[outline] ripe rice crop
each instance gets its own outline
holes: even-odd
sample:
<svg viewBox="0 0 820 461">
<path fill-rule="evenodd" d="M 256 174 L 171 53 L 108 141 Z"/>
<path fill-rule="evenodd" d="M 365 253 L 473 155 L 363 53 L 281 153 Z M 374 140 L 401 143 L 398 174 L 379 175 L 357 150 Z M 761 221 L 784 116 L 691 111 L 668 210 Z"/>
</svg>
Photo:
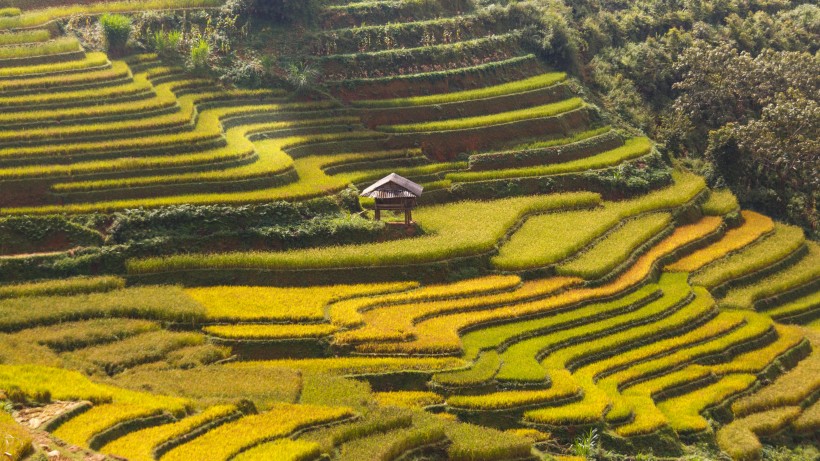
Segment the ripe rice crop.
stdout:
<svg viewBox="0 0 820 461">
<path fill-rule="evenodd" d="M 62 75 L 57 80 L 54 76 L 36 77 L 28 77 L 16 79 L 10 79 L 0 80 L 0 92 L 27 91 L 58 91 L 68 89 L 73 85 L 94 84 L 102 85 L 112 80 L 124 79 L 130 75 L 130 71 L 127 65 L 121 61 L 112 61 L 110 67 L 102 69 Z M 1 33 L 0 37 L 4 37 Z"/>
<path fill-rule="evenodd" d="M 329 248 L 300 250 L 272 253 L 230 253 L 214 255 L 181 255 L 163 258 L 152 258 L 127 262 L 128 272 L 132 274 L 172 271 L 199 268 L 223 269 L 244 268 L 286 269 L 400 265 L 429 262 L 477 254 L 490 251 L 507 230 L 526 215 L 575 206 L 588 206 L 599 202 L 599 195 L 591 193 L 569 193 L 541 196 L 522 197 L 484 202 L 471 202 L 425 207 L 417 210 L 416 216 L 426 235 L 415 239 L 411 246 L 404 240 L 362 245 L 348 245 Z"/>
<path fill-rule="evenodd" d="M 326 305 L 332 302 L 354 297 L 380 294 L 407 290 L 418 285 L 413 282 L 400 282 L 396 283 L 320 286 L 306 288 L 294 287 L 283 288 L 271 287 L 253 287 L 231 286 L 192 288 L 184 290 L 188 295 L 205 307 L 208 318 L 219 320 L 288 320 L 295 321 L 324 319 Z"/>
<path fill-rule="evenodd" d="M 267 412 L 244 417 L 235 422 L 222 425 L 188 442 L 169 451 L 161 458 L 165 461 L 187 461 L 197 459 L 206 459 L 216 461 L 227 461 L 245 450 L 263 442 L 285 437 L 298 430 L 328 423 L 353 416 L 352 410 L 341 407 L 327 407 L 311 405 L 279 404 Z"/>
<path fill-rule="evenodd" d="M 353 102 L 353 106 L 372 108 L 385 108 L 442 104 L 488 98 L 529 91 L 553 85 L 566 80 L 566 73 L 559 72 L 541 74 L 536 76 L 503 84 L 471 90 L 459 91 L 439 94 L 404 98 L 373 100 L 361 100 Z"/>
<path fill-rule="evenodd" d="M 766 216 L 745 210 L 740 213 L 744 219 L 744 223 L 738 228 L 728 230 L 721 239 L 705 248 L 698 250 L 674 263 L 665 266 L 666 270 L 672 271 L 693 272 L 714 261 L 734 251 L 744 248 L 762 236 L 774 230 L 774 222 Z"/>
<path fill-rule="evenodd" d="M 412 335 L 413 325 L 422 319 L 450 314 L 463 311 L 467 312 L 501 306 L 517 300 L 532 298 L 547 295 L 577 284 L 579 280 L 566 277 L 555 277 L 537 282 L 524 285 L 521 290 L 454 300 L 432 301 L 373 309 L 362 314 L 365 326 L 359 329 L 342 332 L 335 336 L 334 341 L 340 344 L 373 341 L 400 340 L 407 339 Z"/>
<path fill-rule="evenodd" d="M 551 370 L 550 375 L 552 384 L 550 388 L 533 390 L 516 390 L 496 392 L 479 395 L 455 395 L 447 398 L 447 404 L 453 407 L 475 410 L 492 410 L 509 409 L 537 404 L 543 404 L 553 401 L 560 401 L 578 395 L 580 388 L 567 370 Z"/>
<path fill-rule="evenodd" d="M 332 335 L 337 330 L 337 326 L 326 324 L 307 324 L 287 325 L 265 324 L 244 324 L 240 325 L 216 325 L 203 328 L 204 333 L 223 338 L 232 339 L 266 339 L 271 340 L 294 339 L 320 338 Z"/>
<path fill-rule="evenodd" d="M 26 76 L 30 78 L 35 76 L 39 78 L 43 76 L 42 74 L 53 74 L 70 71 L 74 71 L 101 67 L 109 64 L 106 53 L 96 52 L 86 53 L 85 59 L 81 60 L 29 66 L 8 67 L 0 68 L 0 78 L 19 77 Z"/>
<path fill-rule="evenodd" d="M 664 291 L 664 296 L 638 309 L 589 324 L 558 330 L 545 335 L 522 340 L 511 345 L 501 355 L 503 363 L 496 378 L 500 380 L 535 382 L 542 381 L 546 378 L 545 369 L 539 365 L 539 355 L 544 351 L 568 345 L 595 334 L 605 334 L 612 329 L 628 327 L 645 318 L 674 318 L 675 308 L 690 295 L 690 289 L 683 277 L 677 275 L 673 277 L 667 277 L 659 284 Z M 707 293 L 699 292 L 695 302 L 678 312 L 690 311 L 700 313 L 704 310 L 703 303 L 711 300 Z"/>
<path fill-rule="evenodd" d="M 506 320 L 512 317 L 541 314 L 576 304 L 616 295 L 645 281 L 657 261 L 679 248 L 702 238 L 715 230 L 720 218 L 705 219 L 693 225 L 682 226 L 640 258 L 626 271 L 611 283 L 595 288 L 585 288 L 568 290 L 556 296 L 537 302 L 514 304 L 484 311 L 460 313 L 444 316 L 439 316 L 419 322 L 415 327 L 414 333 L 416 337 L 413 341 L 404 343 L 374 343 L 366 345 L 368 352 L 436 353 L 461 351 L 460 332 L 480 324 Z"/>
<path fill-rule="evenodd" d="M 73 320 L 114 317 L 140 318 L 173 322 L 184 322 L 191 323 L 204 318 L 205 310 L 186 295 L 181 289 L 173 287 L 137 287 L 113 291 L 106 293 L 96 293 L 62 297 L 50 296 L 0 300 L 0 331 L 13 331 L 28 327 L 46 325 Z"/>
<path fill-rule="evenodd" d="M 100 277 L 75 277 L 59 280 L 53 280 L 42 282 L 32 282 L 7 285 L 0 285 L 0 299 L 9 298 L 16 298 L 37 296 L 73 295 L 100 292 L 104 292 L 124 288 L 125 284 L 124 279 L 114 276 L 102 276 Z"/>
<path fill-rule="evenodd" d="M 425 391 L 391 391 L 389 392 L 377 392 L 373 394 L 374 398 L 379 405 L 384 406 L 389 406 L 422 409 L 427 406 L 443 404 L 445 399 L 436 393 Z"/>
<path fill-rule="evenodd" d="M 413 427 L 396 429 L 385 433 L 351 441 L 340 446 L 338 458 L 341 461 L 357 461 L 365 459 L 376 461 L 389 461 L 400 458 L 403 454 L 417 448 L 445 441 L 446 437 L 443 428 L 443 423 L 432 417 L 423 418 L 415 418 Z"/>
<path fill-rule="evenodd" d="M 671 427 L 678 433 L 689 433 L 707 430 L 709 426 L 705 418 L 700 414 L 704 409 L 720 403 L 726 399 L 751 387 L 756 381 L 756 376 L 748 374 L 732 374 L 724 377 L 716 383 L 699 389 L 693 392 L 658 403 L 657 405 L 667 418 Z"/>
<path fill-rule="evenodd" d="M 5 389 L 19 388 L 28 398 L 49 394 L 53 400 L 87 400 L 97 403 L 104 403 L 111 402 L 115 393 L 111 387 L 95 383 L 79 372 L 56 368 L 33 365 L 9 365 L 1 364 L 0 369 L 0 388 Z"/>
<path fill-rule="evenodd" d="M 531 456 L 531 441 L 508 433 L 501 432 L 485 427 L 469 424 L 447 424 L 445 428 L 445 433 L 452 443 L 447 449 L 448 460 L 457 461 L 490 461 L 520 459 L 525 459 Z"/>
<path fill-rule="evenodd" d="M 530 422 L 538 424 L 559 425 L 577 425 L 595 423 L 601 420 L 608 403 L 608 399 L 605 393 L 590 383 L 584 383 L 583 390 L 583 396 L 581 400 L 563 405 L 554 407 L 548 407 L 531 410 L 524 413 L 524 420 Z"/>
<path fill-rule="evenodd" d="M 496 373 L 501 364 L 497 351 L 491 350 L 482 353 L 479 357 L 475 359 L 468 369 L 438 373 L 433 376 L 433 382 L 439 385 L 455 387 L 475 385 L 488 382 Z"/>
<path fill-rule="evenodd" d="M 0 449 L 9 459 L 9 461 L 21 461 L 32 452 L 32 436 L 15 421 L 10 414 L 0 410 L 0 436 L 3 436 L 0 440 Z"/>
<path fill-rule="evenodd" d="M 820 428 L 820 400 L 817 401 L 809 407 L 805 409 L 801 415 L 791 423 L 794 430 L 800 433 L 816 433 Z"/>
<path fill-rule="evenodd" d="M 87 447 L 92 437 L 118 424 L 126 421 L 154 416 L 162 413 L 163 409 L 135 404 L 127 404 L 111 403 L 96 406 L 61 425 L 53 432 L 54 436 L 74 445 Z"/>
<path fill-rule="evenodd" d="M 50 39 L 51 35 L 48 30 L 42 29 L 33 30 L 7 33 L 0 33 L 0 45 L 3 46 L 20 44 L 29 43 L 44 42 Z"/>
<path fill-rule="evenodd" d="M 62 103 L 77 102 L 88 105 L 86 101 L 92 98 L 98 98 L 104 103 L 106 98 L 115 98 L 144 93 L 151 91 L 154 87 L 143 78 L 136 78 L 131 82 L 113 87 L 85 89 L 60 92 L 41 92 L 0 98 L 0 107 L 20 109 L 21 108 L 31 111 L 35 111 L 38 105 L 53 105 Z M 6 122 L 14 122 L 17 114 L 10 113 L 4 114 Z M 174 98 L 170 92 L 161 96 L 168 98 Z M 51 106 L 42 110 L 47 113 L 51 112 Z"/>
<path fill-rule="evenodd" d="M 691 283 L 711 288 L 716 287 L 726 282 L 765 268 L 777 262 L 797 250 L 804 245 L 805 239 L 802 229 L 777 223 L 772 234 L 754 245 L 750 245 L 735 253 L 714 262 L 704 267 L 692 276 Z"/>
<path fill-rule="evenodd" d="M 734 308 L 753 308 L 756 301 L 783 293 L 808 283 L 812 283 L 820 277 L 820 246 L 812 242 L 808 242 L 809 253 L 795 264 L 786 268 L 750 285 L 745 285 L 729 291 L 721 301 L 721 307 Z"/>
<path fill-rule="evenodd" d="M 80 45 L 78 39 L 71 37 L 62 37 L 53 40 L 34 44 L 30 44 L 0 47 L 0 59 L 11 59 L 31 57 L 63 53 L 80 50 Z"/>
<path fill-rule="evenodd" d="M 582 141 L 608 133 L 612 131 L 612 127 L 608 125 L 601 127 L 573 134 L 571 136 L 555 139 L 536 141 L 524 144 L 517 145 L 510 149 L 510 152 L 529 150 L 545 149 L 546 148 L 570 144 Z M 479 156 L 483 154 L 476 154 Z"/>
<path fill-rule="evenodd" d="M 112 342 L 159 329 L 159 325 L 155 322 L 144 320 L 138 320 L 109 318 L 75 322 L 68 322 L 50 326 L 26 329 L 13 335 L 14 338 L 33 343 L 41 344 L 58 351 L 72 350 L 97 344 Z"/>
<path fill-rule="evenodd" d="M 774 328 L 778 336 L 776 340 L 766 346 L 753 351 L 745 352 L 734 357 L 731 361 L 712 366 L 712 370 L 717 374 L 744 373 L 760 373 L 779 357 L 801 344 L 805 339 L 801 330 L 795 327 L 775 324 Z"/>
<path fill-rule="evenodd" d="M 561 348 L 548 354 L 541 362 L 542 366 L 549 368 L 569 368 L 573 363 L 585 358 L 594 356 L 598 354 L 607 354 L 611 351 L 620 349 L 627 345 L 662 337 L 666 334 L 672 333 L 683 328 L 687 325 L 697 321 L 712 311 L 713 307 L 713 300 L 703 292 L 696 290 L 696 296 L 693 301 L 672 314 L 655 321 L 656 316 L 649 319 L 638 320 L 640 325 L 603 336 L 585 343 Z"/>
<path fill-rule="evenodd" d="M 636 199 L 619 202 L 604 202 L 603 207 L 591 210 L 572 211 L 553 213 L 530 217 L 501 247 L 498 254 L 492 260 L 494 266 L 503 270 L 520 270 L 547 266 L 555 263 L 577 252 L 618 224 L 621 220 L 644 213 L 676 208 L 694 199 L 705 186 L 703 180 L 693 175 L 674 173 L 675 183 L 670 187 L 650 193 Z M 544 239 L 544 235 L 562 237 Z"/>
<path fill-rule="evenodd" d="M 480 350 L 489 350 L 498 348 L 515 338 L 522 338 L 539 331 L 553 331 L 558 329 L 563 325 L 571 325 L 583 320 L 603 316 L 610 312 L 615 313 L 626 309 L 632 305 L 644 302 L 661 293 L 658 284 L 648 284 L 630 294 L 622 296 L 610 301 L 596 303 L 543 318 L 521 321 L 484 328 L 468 332 L 461 337 L 466 357 L 474 357 Z"/>
<path fill-rule="evenodd" d="M 739 211 L 740 207 L 736 198 L 729 188 L 710 192 L 708 200 L 701 206 L 703 213 L 708 216 L 722 216 L 735 211 Z"/>
<path fill-rule="evenodd" d="M 172 332 L 162 330 L 150 332 L 128 338 L 109 344 L 81 349 L 67 355 L 68 360 L 94 364 L 104 369 L 107 373 L 112 374 L 132 366 L 159 360 L 174 351 L 187 347 L 205 344 L 205 338 L 200 334 L 189 332 Z"/>
<path fill-rule="evenodd" d="M 165 443 L 183 436 L 198 428 L 229 416 L 238 414 L 234 405 L 221 405 L 208 408 L 201 413 L 184 418 L 177 422 L 132 432 L 111 442 L 100 449 L 100 453 L 124 457 L 132 461 L 154 461 L 153 451 L 157 447 Z"/>
<path fill-rule="evenodd" d="M 793 301 L 765 311 L 766 314 L 775 319 L 782 321 L 791 317 L 800 315 L 814 310 L 820 307 L 820 290 L 813 293 Z"/>
<path fill-rule="evenodd" d="M 376 407 L 365 412 L 360 419 L 352 423 L 321 429 L 304 434 L 299 438 L 309 441 L 313 441 L 319 444 L 323 452 L 330 453 L 338 446 L 344 443 L 396 429 L 410 427 L 413 423 L 412 413 L 405 409 L 395 407 L 381 408 Z"/>
<path fill-rule="evenodd" d="M 149 388 L 155 393 L 167 395 L 176 395 L 194 400 L 200 405 L 218 405 L 233 404 L 242 399 L 251 399 L 258 409 L 262 410 L 273 407 L 279 402 L 294 402 L 298 400 L 303 390 L 303 377 L 298 369 L 270 367 L 227 367 L 220 365 L 209 365 L 183 369 L 170 369 L 160 366 L 156 367 L 148 366 L 135 368 L 118 375 L 114 378 L 117 385 L 132 389 L 142 389 Z M 229 387 L 224 384 L 231 383 Z"/>
<path fill-rule="evenodd" d="M 328 314 L 332 323 L 342 326 L 354 326 L 361 323 L 361 312 L 381 306 L 388 306 L 465 297 L 513 289 L 522 282 L 519 276 L 488 276 L 447 284 L 425 286 L 420 288 L 407 286 L 409 291 L 399 293 L 355 298 L 332 303 L 329 307 Z"/>
<path fill-rule="evenodd" d="M 799 416 L 802 408 L 793 406 L 774 409 L 750 415 L 733 421 L 720 429 L 716 436 L 718 445 L 736 461 L 753 461 L 761 458 L 762 448 L 757 436 L 770 435 L 778 432 Z"/>
<path fill-rule="evenodd" d="M 627 260 L 633 252 L 657 235 L 668 229 L 672 221 L 671 215 L 667 213 L 653 213 L 627 221 L 623 226 L 610 233 L 576 258 L 556 266 L 556 272 L 561 275 L 572 276 L 580 276 L 586 279 L 596 279 L 602 277 Z"/>
<path fill-rule="evenodd" d="M 650 153 L 653 145 L 648 138 L 633 138 L 627 140 L 621 147 L 582 159 L 553 164 L 530 167 L 472 172 L 462 172 L 446 174 L 446 178 L 456 182 L 465 182 L 550 175 L 598 169 L 617 165 L 627 160 L 633 159 Z"/>
<path fill-rule="evenodd" d="M 581 98 L 572 98 L 560 102 L 524 109 L 487 115 L 440 121 L 434 121 L 402 125 L 385 125 L 378 128 L 383 131 L 393 133 L 401 133 L 455 130 L 473 128 L 513 122 L 530 119 L 549 117 L 583 107 L 584 103 Z"/>
<path fill-rule="evenodd" d="M 19 8 L 9 7 L 3 7 L 5 8 L 0 8 L 0 17 L 11 17 L 18 16 L 21 14 L 21 10 Z"/>
<path fill-rule="evenodd" d="M 274 441 L 261 444 L 240 453 L 231 459 L 234 461 L 265 461 L 275 459 L 281 461 L 307 461 L 317 459 L 321 453 L 319 446 L 315 443 L 302 440 L 281 439 Z"/>
<path fill-rule="evenodd" d="M 808 358 L 804 359 L 792 369 L 780 376 L 772 383 L 753 394 L 742 398 L 732 404 L 732 410 L 739 418 L 753 413 L 790 405 L 799 405 L 805 400 L 820 389 L 820 352 L 815 349 Z"/>
<path fill-rule="evenodd" d="M 438 371 L 464 367 L 464 361 L 455 357 L 435 358 L 385 357 L 341 357 L 329 359 L 322 358 L 316 359 L 272 360 L 256 362 L 239 362 L 225 365 L 232 368 L 254 368 L 258 367 L 275 368 L 289 368 L 301 370 L 305 373 L 316 373 L 336 375 L 355 375 L 381 373 L 387 373 L 399 371 Z"/>
<path fill-rule="evenodd" d="M 37 10 L 27 11 L 21 15 L 9 18 L 0 18 L 0 29 L 25 28 L 44 24 L 55 19 L 76 15 L 94 15 L 104 13 L 119 13 L 163 9 L 173 9 L 220 6 L 221 2 L 214 0 L 131 0 L 127 1 L 116 1 L 64 6 L 58 6 Z"/>
</svg>

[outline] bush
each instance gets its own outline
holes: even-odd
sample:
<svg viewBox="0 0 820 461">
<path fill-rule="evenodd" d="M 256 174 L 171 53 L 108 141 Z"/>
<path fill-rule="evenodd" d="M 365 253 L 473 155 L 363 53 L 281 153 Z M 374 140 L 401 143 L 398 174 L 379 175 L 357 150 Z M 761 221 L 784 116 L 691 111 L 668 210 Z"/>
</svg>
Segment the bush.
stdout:
<svg viewBox="0 0 820 461">
<path fill-rule="evenodd" d="M 201 71 L 206 70 L 210 67 L 208 63 L 211 52 L 210 46 L 206 40 L 201 39 L 191 47 L 190 54 L 190 67 L 195 70 Z"/>
<path fill-rule="evenodd" d="M 127 43 L 131 32 L 132 20 L 126 16 L 115 14 L 103 14 L 99 21 L 103 31 L 109 53 L 119 55 L 125 52 Z"/>
<path fill-rule="evenodd" d="M 157 31 L 150 37 L 151 44 L 157 53 L 166 57 L 172 54 L 178 50 L 182 36 L 181 31 L 173 30 L 169 32 L 161 31 Z"/>
</svg>

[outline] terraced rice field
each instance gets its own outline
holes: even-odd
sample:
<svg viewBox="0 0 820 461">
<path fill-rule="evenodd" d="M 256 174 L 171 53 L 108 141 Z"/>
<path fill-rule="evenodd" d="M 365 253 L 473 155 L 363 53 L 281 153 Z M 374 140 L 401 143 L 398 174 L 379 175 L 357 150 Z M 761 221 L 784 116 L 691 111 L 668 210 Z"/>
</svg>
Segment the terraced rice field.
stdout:
<svg viewBox="0 0 820 461">
<path fill-rule="evenodd" d="M 820 248 L 799 229 L 739 208 L 731 193 L 710 191 L 701 177 L 679 169 L 658 183 L 615 191 L 608 179 L 655 161 L 653 142 L 606 125 L 559 72 L 554 72 L 518 44 L 520 33 L 485 23 L 480 10 L 457 13 L 449 2 L 436 2 L 436 15 L 398 22 L 413 2 L 332 3 L 320 18 L 326 29 L 314 37 L 315 60 L 336 100 L 303 101 L 286 91 L 226 89 L 146 54 L 115 60 L 39 27 L 70 14 L 216 6 L 218 1 L 148 1 L 104 2 L 0 17 L 0 53 L 0 207 L 3 215 L 66 213 L 72 215 L 183 204 L 245 204 L 326 196 L 395 172 L 425 185 L 428 199 L 414 213 L 420 235 L 405 239 L 298 250 L 183 254 L 129 259 L 122 275 L 0 285 L 0 395 L 19 402 L 82 401 L 39 427 L 70 444 L 133 460 L 394 460 L 412 453 L 453 460 L 546 459 L 548 451 L 562 456 L 578 434 L 595 427 L 608 450 L 681 457 L 682 445 L 712 440 L 735 460 L 757 459 L 766 440 L 781 435 L 809 440 L 818 433 Z M 6 450 L 13 461 L 24 459 L 32 444 L 22 427 L 0 411 L 0 434 L 17 434 Z M 365 51 L 351 41 L 389 22 L 397 45 L 370 40 Z M 419 26 L 441 40 L 419 47 Z M 442 42 L 444 31 L 462 30 L 460 38 Z"/>
</svg>

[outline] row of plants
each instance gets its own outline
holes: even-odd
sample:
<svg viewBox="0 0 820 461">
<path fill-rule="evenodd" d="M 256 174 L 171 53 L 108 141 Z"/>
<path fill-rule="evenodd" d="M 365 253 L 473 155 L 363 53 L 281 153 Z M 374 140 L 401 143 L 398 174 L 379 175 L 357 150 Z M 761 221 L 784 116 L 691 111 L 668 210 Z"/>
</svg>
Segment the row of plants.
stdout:
<svg viewBox="0 0 820 461">
<path fill-rule="evenodd" d="M 763 239 L 736 252 L 715 261 L 705 266 L 693 275 L 691 279 L 693 284 L 704 286 L 712 289 L 722 284 L 754 273 L 761 270 L 765 270 L 770 266 L 787 257 L 805 246 L 805 239 L 802 229 L 782 224 L 776 222 L 772 234 Z"/>
<path fill-rule="evenodd" d="M 368 343 L 355 348 L 363 352 L 402 353 L 425 353 L 462 352 L 461 337 L 465 332 L 487 325 L 499 322 L 506 322 L 511 317 L 546 315 L 555 311 L 619 295 L 646 282 L 649 277 L 656 273 L 659 265 L 672 255 L 710 236 L 714 231 L 714 224 L 707 222 L 705 226 L 698 223 L 677 228 L 671 235 L 653 247 L 613 280 L 599 287 L 570 289 L 542 300 L 499 307 L 487 310 L 467 312 L 433 317 L 418 323 L 413 327 L 416 339 L 407 343 Z"/>
<path fill-rule="evenodd" d="M 820 248 L 812 242 L 808 242 L 808 253 L 794 264 L 750 285 L 741 286 L 731 290 L 720 300 L 721 307 L 734 308 L 754 308 L 757 302 L 764 299 L 785 294 L 792 290 L 806 286 L 810 288 L 820 277 Z"/>
<path fill-rule="evenodd" d="M 547 266 L 558 262 L 581 250 L 625 219 L 646 213 L 677 209 L 692 201 L 703 190 L 704 184 L 698 177 L 677 175 L 675 185 L 626 201 L 605 203 L 602 209 L 597 209 L 547 214 L 531 217 L 500 248 L 498 256 L 493 258 L 493 266 L 503 270 L 520 270 Z M 541 237 L 542 233 L 567 236 L 560 242 L 550 242 L 547 246 Z"/>
<path fill-rule="evenodd" d="M 48 41 L 51 37 L 50 31 L 43 29 L 34 29 L 36 30 L 5 33 L 0 35 L 0 46 L 36 43 Z"/>
<path fill-rule="evenodd" d="M 525 216 L 550 210 L 594 204 L 599 200 L 598 194 L 571 193 L 537 197 L 525 197 L 499 200 L 492 202 L 465 202 L 457 204 L 428 207 L 417 211 L 418 219 L 427 235 L 418 239 L 415 245 L 408 245 L 404 242 L 387 242 L 368 245 L 366 254 L 362 254 L 360 245 L 342 246 L 320 251 L 307 250 L 278 253 L 227 253 L 219 255 L 189 255 L 158 259 L 145 259 L 128 262 L 128 271 L 132 274 L 183 270 L 197 268 L 224 269 L 258 267 L 256 268 L 281 269 L 391 265 L 427 262 L 477 254 L 490 251 L 506 231 Z M 488 221 L 487 216 L 494 217 Z"/>
<path fill-rule="evenodd" d="M 99 52 L 91 52 L 85 54 L 84 59 L 27 66 L 7 67 L 0 68 L 0 79 L 15 79 L 27 76 L 34 77 L 40 77 L 45 74 L 49 74 L 53 77 L 58 77 L 64 74 L 69 74 L 79 72 L 86 70 L 96 70 L 110 66 L 110 63 L 106 54 Z"/>
<path fill-rule="evenodd" d="M 42 25 L 54 20 L 76 15 L 96 15 L 104 13 L 129 12 L 150 10 L 173 9 L 220 6 L 221 2 L 214 0 L 138 0 L 136 1 L 121 1 L 107 2 L 103 4 L 86 4 L 62 6 L 27 11 L 17 16 L 0 18 L 0 30 L 5 30 L 32 27 Z"/>
<path fill-rule="evenodd" d="M 63 37 L 39 43 L 0 47 L 0 60 L 15 59 L 19 59 L 71 52 L 80 50 L 79 42 L 76 38 Z M 25 64 L 25 61 L 17 61 L 21 64 Z"/>
<path fill-rule="evenodd" d="M 406 125 L 398 125 L 380 126 L 380 130 L 392 133 L 402 133 L 436 131 L 465 129 L 497 124 L 509 123 L 522 120 L 537 118 L 549 117 L 582 107 L 584 103 L 581 98 L 572 98 L 561 102 L 496 114 L 440 121 L 435 121 Z"/>
<path fill-rule="evenodd" d="M 593 170 L 615 167 L 631 160 L 649 155 L 652 151 L 653 147 L 650 141 L 646 138 L 632 138 L 625 141 L 623 145 L 607 151 L 584 158 L 545 165 L 534 166 L 523 168 L 505 168 L 486 171 L 471 171 L 447 174 L 447 178 L 455 182 L 464 182 L 553 175 L 574 172 L 586 172 Z"/>
</svg>

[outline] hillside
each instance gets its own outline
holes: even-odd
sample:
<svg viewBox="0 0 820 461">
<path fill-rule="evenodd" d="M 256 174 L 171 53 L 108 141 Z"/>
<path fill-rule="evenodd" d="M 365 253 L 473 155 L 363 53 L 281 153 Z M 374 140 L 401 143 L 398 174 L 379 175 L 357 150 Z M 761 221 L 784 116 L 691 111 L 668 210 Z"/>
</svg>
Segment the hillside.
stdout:
<svg viewBox="0 0 820 461">
<path fill-rule="evenodd" d="M 61 0 L 0 0 L 0 402 L 0 450 L 10 460 L 395 460 L 760 459 L 817 459 L 820 428 L 820 256 L 810 203 L 770 218 L 766 206 L 746 210 L 733 194 L 702 160 L 681 156 L 663 128 L 648 127 L 669 101 L 646 110 L 642 120 L 597 76 L 584 75 L 610 48 L 578 50 L 572 31 L 588 32 L 597 19 L 574 25 L 593 6 L 560 2 L 496 4 L 450 0 L 297 3 L 202 0 L 84 1 L 72 6 Z M 392 172 L 424 186 L 410 227 L 390 211 L 374 221 L 374 199 L 359 197 L 360 191 Z M 794 154 L 813 166 L 816 132 L 792 131 Z M 801 170 L 788 178 L 791 198 L 817 196 L 816 180 Z M 790 102 L 810 100 L 817 79 L 789 88 Z M 815 124 L 808 102 L 793 111 Z"/>
</svg>

